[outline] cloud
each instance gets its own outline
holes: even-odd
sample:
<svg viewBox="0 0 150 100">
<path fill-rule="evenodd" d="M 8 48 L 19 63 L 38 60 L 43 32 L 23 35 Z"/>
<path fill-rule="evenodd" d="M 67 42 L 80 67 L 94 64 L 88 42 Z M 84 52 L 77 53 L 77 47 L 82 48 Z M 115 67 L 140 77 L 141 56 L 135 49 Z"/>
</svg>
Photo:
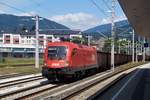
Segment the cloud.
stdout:
<svg viewBox="0 0 150 100">
<path fill-rule="evenodd" d="M 91 14 L 87 13 L 79 12 L 81 13 L 70 13 L 63 15 L 58 15 L 50 17 L 49 19 L 59 23 L 67 26 L 73 29 L 78 29 L 85 30 L 99 25 L 111 23 L 111 16 L 108 18 L 104 18 L 102 19 L 98 18 L 95 16 Z M 127 19 L 125 15 L 121 15 L 123 16 L 116 17 L 115 20 L 115 21 L 119 21 Z"/>
<path fill-rule="evenodd" d="M 79 29 L 84 30 L 95 26 L 99 25 L 101 21 L 95 16 L 91 14 L 81 12 L 79 13 L 70 13 L 63 15 L 58 15 L 50 17 L 49 19 L 55 21 L 59 23 L 67 26 L 73 29 Z"/>
<path fill-rule="evenodd" d="M 1 10 L 0 9 L 0 14 L 2 14 L 7 13 L 5 11 Z"/>
<path fill-rule="evenodd" d="M 31 12 L 21 13 L 14 14 L 14 15 L 19 16 L 29 16 L 36 15 L 36 12 L 32 11 Z"/>
<path fill-rule="evenodd" d="M 107 24 L 111 23 L 111 15 L 109 18 L 105 18 L 101 20 L 101 24 L 99 25 Z M 116 22 L 124 20 L 127 20 L 127 17 L 124 15 L 118 17 L 117 18 L 117 15 L 114 21 Z"/>
</svg>

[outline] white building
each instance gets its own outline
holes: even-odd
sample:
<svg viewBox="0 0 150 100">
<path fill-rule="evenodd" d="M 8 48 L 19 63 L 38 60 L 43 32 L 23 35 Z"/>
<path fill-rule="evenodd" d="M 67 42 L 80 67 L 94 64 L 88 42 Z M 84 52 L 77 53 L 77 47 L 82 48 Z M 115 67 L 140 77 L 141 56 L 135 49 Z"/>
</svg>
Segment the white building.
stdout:
<svg viewBox="0 0 150 100">
<path fill-rule="evenodd" d="M 36 40 L 35 33 L 28 33 L 22 32 L 24 33 L 6 33 L 0 34 L 0 52 L 3 52 L 3 56 L 10 56 L 8 55 L 17 56 L 34 56 L 35 50 L 35 42 Z M 44 51 L 45 46 L 46 47 L 47 42 L 51 42 L 60 41 L 60 38 L 69 38 L 78 37 L 82 37 L 81 32 L 79 31 L 74 31 L 69 30 L 69 31 L 65 32 L 67 31 L 55 31 L 45 32 L 41 32 L 39 35 L 39 50 L 41 55 Z"/>
</svg>

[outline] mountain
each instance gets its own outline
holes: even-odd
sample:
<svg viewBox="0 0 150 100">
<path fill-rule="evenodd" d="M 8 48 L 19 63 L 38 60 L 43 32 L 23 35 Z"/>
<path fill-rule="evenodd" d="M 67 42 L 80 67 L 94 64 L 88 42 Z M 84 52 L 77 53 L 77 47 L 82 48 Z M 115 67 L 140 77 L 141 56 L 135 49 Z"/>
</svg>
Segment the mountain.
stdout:
<svg viewBox="0 0 150 100">
<path fill-rule="evenodd" d="M 4 14 L 0 14 L 0 32 L 9 32 L 13 33 L 23 31 L 21 30 L 26 30 L 26 29 L 30 31 L 32 30 L 32 32 L 35 28 L 35 19 L 34 21 L 33 17 L 29 16 L 19 16 Z M 39 28 L 42 29 L 69 29 L 69 28 L 63 25 L 57 23 L 53 21 L 51 21 L 45 18 L 41 18 L 43 19 L 39 21 Z"/>
<path fill-rule="evenodd" d="M 84 30 L 84 35 L 92 35 L 96 37 L 102 37 L 103 33 L 106 37 L 111 37 L 111 23 L 108 24 L 100 25 L 93 28 L 89 29 L 85 31 Z M 115 31 L 116 37 L 125 37 L 130 38 L 131 37 L 131 33 L 129 32 L 132 32 L 132 28 L 127 20 L 123 20 L 121 21 L 115 22 Z"/>
</svg>

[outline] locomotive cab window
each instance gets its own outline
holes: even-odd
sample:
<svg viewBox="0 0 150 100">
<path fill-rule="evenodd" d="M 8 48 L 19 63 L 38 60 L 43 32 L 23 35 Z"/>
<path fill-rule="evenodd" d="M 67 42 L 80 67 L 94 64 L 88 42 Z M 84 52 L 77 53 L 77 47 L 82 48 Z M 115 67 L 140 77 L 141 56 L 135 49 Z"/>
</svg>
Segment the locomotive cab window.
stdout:
<svg viewBox="0 0 150 100">
<path fill-rule="evenodd" d="M 66 57 L 67 52 L 67 48 L 64 46 L 50 46 L 48 49 L 48 59 L 55 60 L 64 60 Z"/>
<path fill-rule="evenodd" d="M 77 48 L 74 48 L 72 51 L 72 56 L 74 56 L 77 52 Z"/>
</svg>

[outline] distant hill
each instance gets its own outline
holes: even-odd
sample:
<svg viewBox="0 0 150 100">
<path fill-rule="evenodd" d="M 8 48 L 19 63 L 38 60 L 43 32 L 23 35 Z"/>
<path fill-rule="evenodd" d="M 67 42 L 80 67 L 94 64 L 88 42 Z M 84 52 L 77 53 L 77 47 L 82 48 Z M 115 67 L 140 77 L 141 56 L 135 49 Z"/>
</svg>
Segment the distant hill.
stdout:
<svg viewBox="0 0 150 100">
<path fill-rule="evenodd" d="M 10 33 L 21 32 L 23 30 L 27 29 L 29 31 L 33 31 L 35 28 L 35 20 L 33 20 L 33 17 L 27 16 L 19 16 L 4 14 L 0 14 L 0 32 L 12 32 Z M 39 25 L 40 29 L 69 29 L 69 28 L 63 25 L 57 23 L 53 21 L 51 21 L 45 18 L 44 17 L 41 21 L 40 19 Z"/>
<path fill-rule="evenodd" d="M 121 21 L 115 22 L 115 29 L 116 37 L 124 37 L 131 38 L 131 34 L 128 33 L 132 31 L 132 28 L 127 20 L 123 20 Z M 111 37 L 111 24 L 110 23 L 108 24 L 100 25 L 93 28 L 89 29 L 85 31 L 84 32 L 85 35 L 91 35 L 96 37 L 100 36 L 98 37 L 102 37 L 102 35 L 101 35 L 97 32 L 103 33 L 105 36 L 110 37 Z"/>
</svg>

